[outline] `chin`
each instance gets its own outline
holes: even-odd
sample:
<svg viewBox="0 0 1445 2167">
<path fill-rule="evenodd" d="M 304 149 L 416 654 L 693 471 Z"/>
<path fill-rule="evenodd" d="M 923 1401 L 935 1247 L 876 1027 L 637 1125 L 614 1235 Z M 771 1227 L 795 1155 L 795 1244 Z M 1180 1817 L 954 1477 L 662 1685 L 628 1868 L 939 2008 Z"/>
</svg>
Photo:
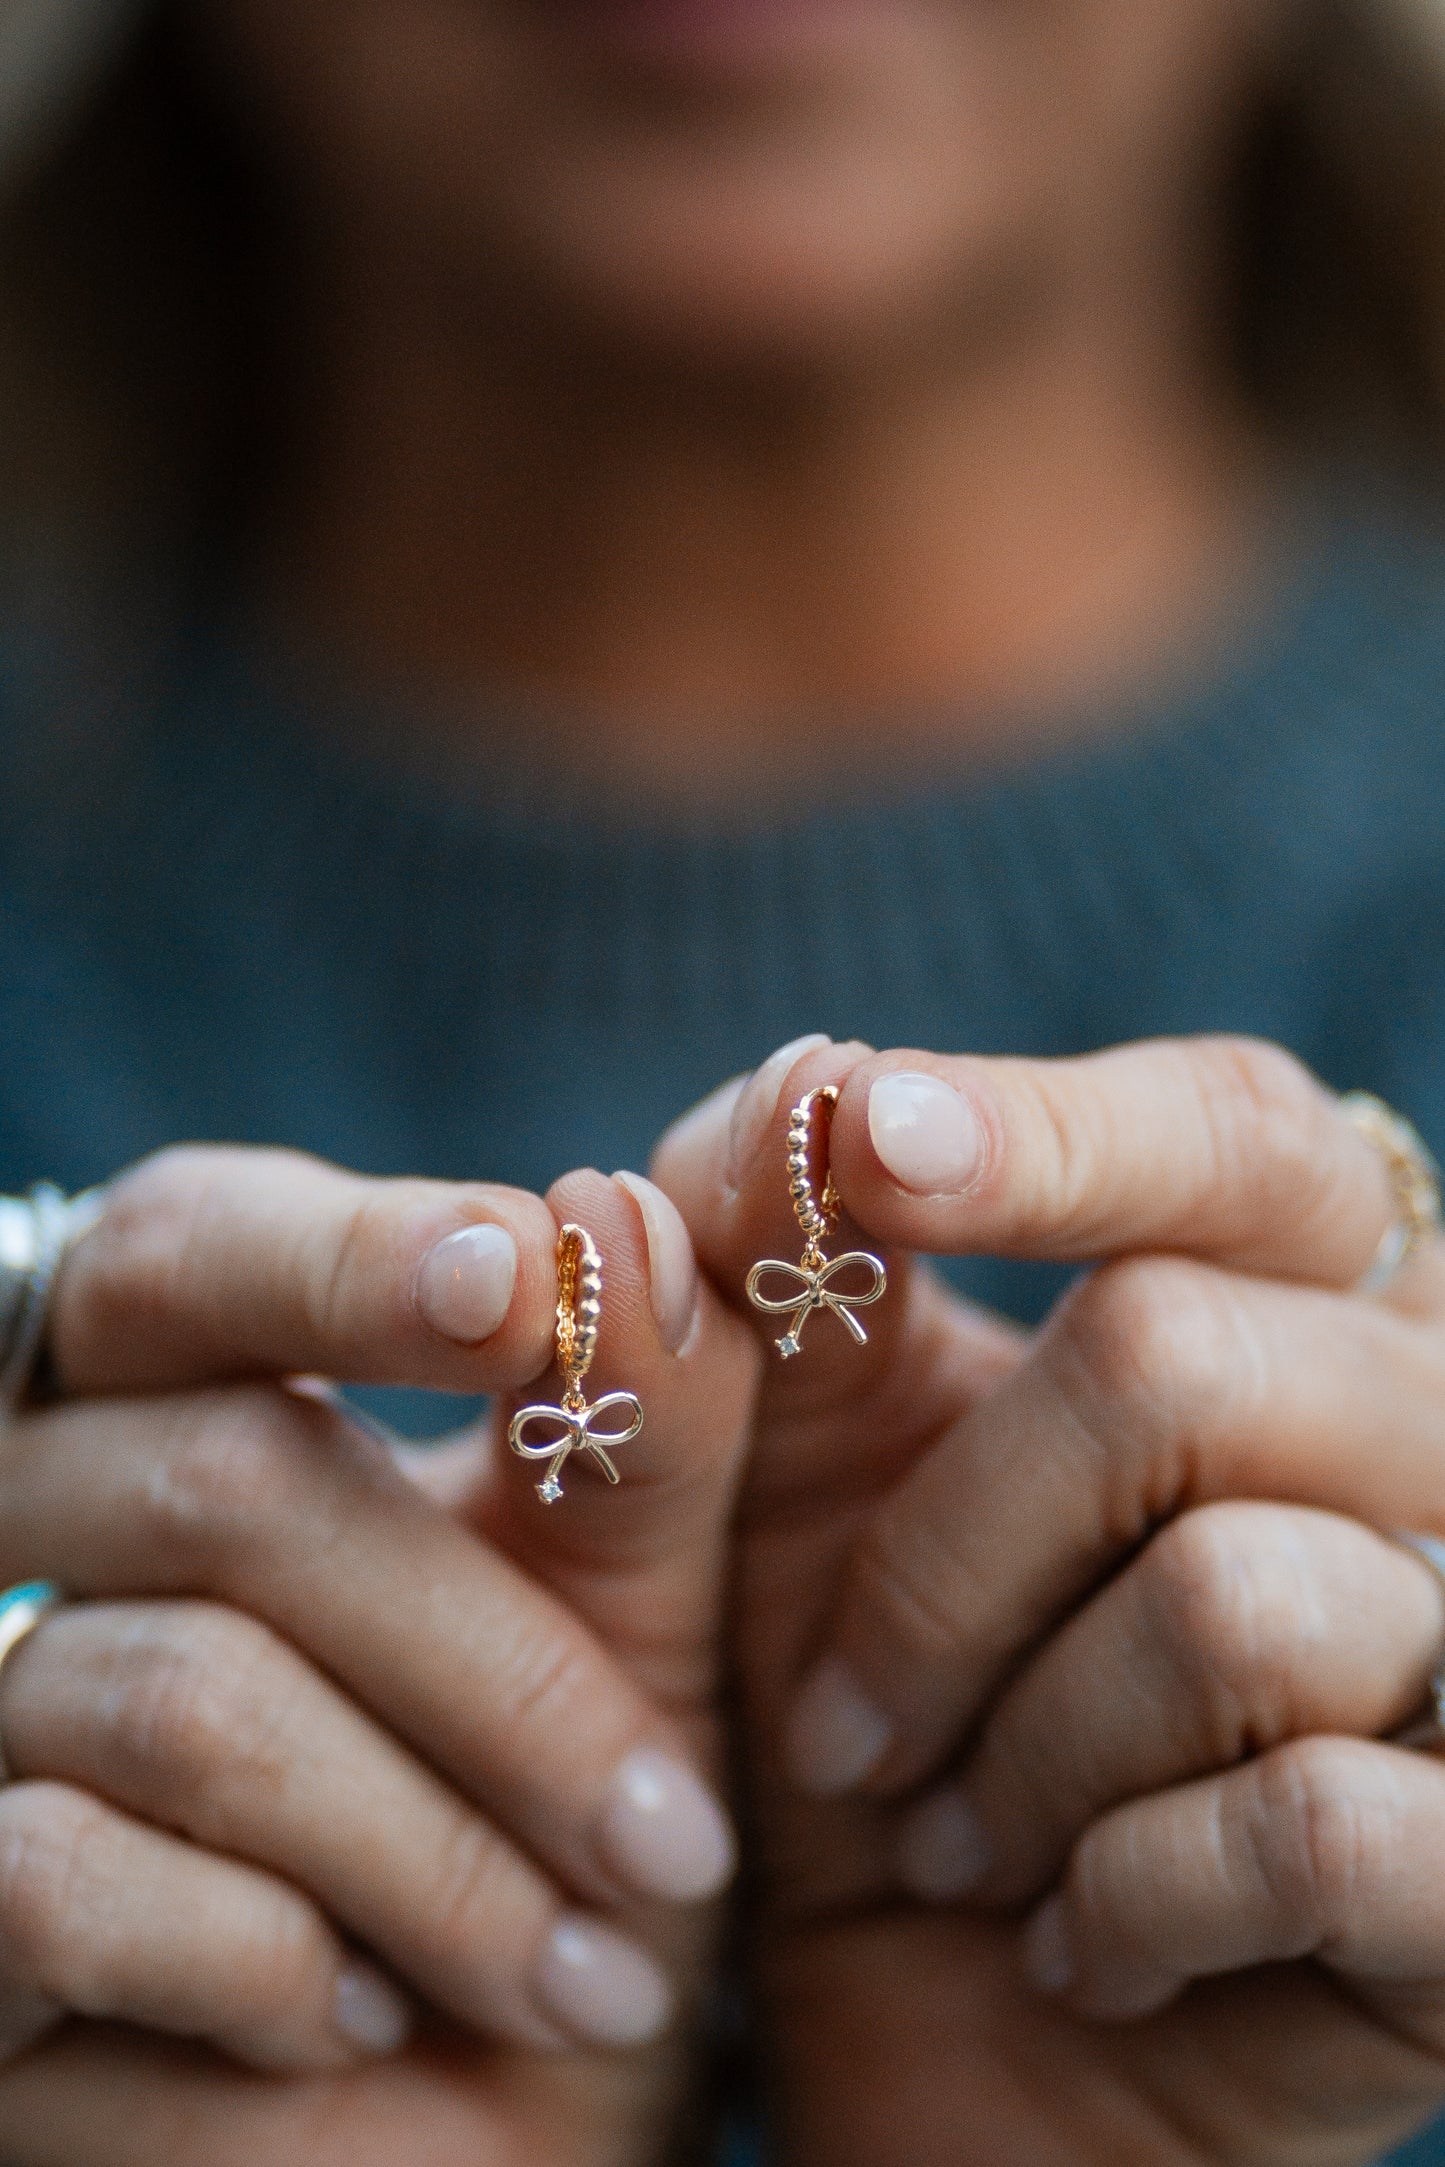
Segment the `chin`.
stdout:
<svg viewBox="0 0 1445 2167">
<path fill-rule="evenodd" d="M 501 254 L 541 308 L 626 353 L 726 371 L 775 365 L 826 371 L 890 354 L 958 311 L 960 298 L 988 285 L 994 266 L 1027 243 L 1027 194 L 999 160 L 986 172 L 953 155 L 946 161 L 906 154 L 889 159 L 863 152 L 797 172 L 727 167 L 708 173 L 616 171 L 558 163 L 517 190 L 501 238 Z"/>
</svg>

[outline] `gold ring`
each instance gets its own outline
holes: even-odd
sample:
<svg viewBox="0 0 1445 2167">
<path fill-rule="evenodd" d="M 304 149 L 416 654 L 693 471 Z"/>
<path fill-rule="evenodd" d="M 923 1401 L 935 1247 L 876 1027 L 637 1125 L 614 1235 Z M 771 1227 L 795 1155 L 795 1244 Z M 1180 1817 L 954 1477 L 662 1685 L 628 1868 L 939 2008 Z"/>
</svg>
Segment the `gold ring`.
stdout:
<svg viewBox="0 0 1445 2167">
<path fill-rule="evenodd" d="M 1363 1293 L 1381 1293 L 1441 1225 L 1441 1179 L 1439 1167 L 1413 1125 L 1372 1094 L 1357 1091 L 1341 1099 L 1341 1111 L 1362 1136 L 1375 1147 L 1385 1162 L 1398 1214 L 1382 1238 L 1374 1259 L 1359 1284 Z"/>
<path fill-rule="evenodd" d="M 0 1674 L 15 1651 L 36 1628 L 63 1600 L 62 1592 L 53 1582 L 29 1581 L 17 1584 L 0 1594 Z M 0 1750 L 0 1784 L 11 1780 Z"/>
</svg>

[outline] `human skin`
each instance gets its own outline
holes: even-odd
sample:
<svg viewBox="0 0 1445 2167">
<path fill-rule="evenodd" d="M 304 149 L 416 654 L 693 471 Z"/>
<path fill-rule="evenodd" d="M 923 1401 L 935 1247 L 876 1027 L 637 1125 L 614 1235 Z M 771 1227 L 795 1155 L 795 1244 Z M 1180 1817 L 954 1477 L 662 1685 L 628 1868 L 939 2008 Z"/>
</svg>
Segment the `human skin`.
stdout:
<svg viewBox="0 0 1445 2167">
<path fill-rule="evenodd" d="M 205 0 L 202 56 L 246 135 L 285 177 L 296 215 L 293 380 L 308 455 L 280 478 L 258 538 L 255 575 L 280 621 L 365 665 L 549 696 L 557 719 L 538 735 L 575 777 L 719 801 L 748 777 L 770 798 L 820 775 L 890 776 L 901 758 L 1028 750 L 1021 711 L 1050 709 L 1063 732 L 1091 693 L 1166 665 L 1260 565 L 1271 467 L 1214 352 L 1211 251 L 1218 165 L 1267 56 L 1277 11 L 1225 0 L 864 7 L 822 58 L 793 55 L 782 70 L 657 69 L 596 68 L 539 10 L 444 0 Z M 439 2159 L 488 2134 L 515 2146 L 611 2135 L 589 2092 L 490 2090 L 495 2061 L 458 2096 L 454 2068 L 434 2058 L 290 2091 L 221 2075 L 207 2061 L 86 2034 L 45 2049 L 5 2081 L 36 2160 L 97 2167 L 97 2142 L 176 2159 L 178 2137 L 245 2156 L 418 2156 L 428 2100 Z M 808 2144 L 846 2083 L 856 2131 L 958 2113 L 916 2022 L 897 2033 L 873 1993 L 883 1943 L 838 1936 L 839 1968 L 800 1966 L 801 1992 L 775 1999 L 799 2142 Z M 974 1988 L 1011 2012 L 1025 2062 L 1056 2040 L 1034 1999 L 1003 1993 L 1010 1929 L 975 1966 L 966 1931 L 946 1920 L 932 1942 L 930 2016 Z M 949 1369 L 957 1394 L 996 1382 L 1000 1341 L 961 1341 Z M 1073 2033 L 1080 2079 L 1101 2066 L 1094 2032 Z M 809 711 L 808 731 L 778 731 L 778 709 Z M 902 720 L 879 733 L 868 719 L 882 700 Z M 886 1942 L 911 1967 L 921 1940 Z"/>
<path fill-rule="evenodd" d="M 1063 1063 L 996 1062 L 817 1045 L 710 1100 L 663 1141 L 654 1171 L 685 1212 L 707 1267 L 739 1304 L 754 1260 L 798 1254 L 784 1168 L 789 1108 L 821 1081 L 841 1083 L 831 1165 L 849 1215 L 830 1251 L 883 1246 L 892 1280 L 859 1349 L 825 1313 L 809 1322 L 800 1355 L 767 1375 L 740 1518 L 738 1633 L 755 1868 L 749 1887 L 760 2049 L 779 2156 L 793 2167 L 878 2167 L 915 2159 L 1058 2167 L 1269 2167 L 1372 2161 L 1445 2100 L 1445 1923 L 1436 1864 L 1445 1834 L 1445 1765 L 1384 1741 L 1419 1712 L 1445 1640 L 1445 1589 L 1393 1531 L 1445 1531 L 1445 1256 L 1432 1244 L 1380 1299 L 1355 1292 L 1394 1208 L 1381 1163 L 1322 1088 L 1274 1048 L 1198 1040 Z M 979 1249 L 1095 1265 L 1036 1336 L 971 1311 L 902 1252 Z M 950 1153 L 878 1115 L 897 1075 L 936 1091 Z"/>
<path fill-rule="evenodd" d="M 280 623 L 356 667 L 529 699 L 534 746 L 578 778 L 663 800 L 777 793 L 843 769 L 866 782 L 920 756 L 961 759 L 1081 726 L 1093 695 L 1168 668 L 1271 564 L 1276 467 L 1231 380 L 1216 334 L 1220 174 L 1290 8 L 1231 0 L 793 0 L 783 9 L 517 0 L 207 0 L 192 21 L 200 58 L 249 150 L 277 174 L 294 230 L 282 363 L 288 461 L 260 518 L 251 577 Z M 644 12 L 669 36 L 635 34 Z"/>
<path fill-rule="evenodd" d="M 0 1454 L 0 1585 L 48 1574 L 72 1600 L 37 1626 L 0 1674 L 0 2105 L 4 2155 L 29 2167 L 351 2163 L 631 2163 L 679 2157 L 695 2079 L 696 1997 L 706 1984 L 730 1858 L 726 1824 L 696 1785 L 718 1781 L 717 1678 L 726 1527 L 757 1363 L 751 1346 L 698 1279 L 677 1215 L 646 1183 L 575 1174 L 544 1200 L 485 1185 L 362 1181 L 291 1153 L 185 1150 L 148 1162 L 113 1188 L 100 1222 L 68 1259 L 56 1288 L 52 1347 L 63 1398 L 8 1425 Z M 310 1372 L 501 1394 L 548 1398 L 558 1221 L 585 1223 L 605 1255 L 603 1336 L 587 1389 L 637 1391 L 648 1415 L 615 1492 L 573 1460 L 555 1507 L 535 1496 L 538 1471 L 480 1436 L 412 1464 L 282 1379 Z M 459 1290 L 454 1246 L 480 1228 L 515 1245 L 511 1284 Z"/>
</svg>

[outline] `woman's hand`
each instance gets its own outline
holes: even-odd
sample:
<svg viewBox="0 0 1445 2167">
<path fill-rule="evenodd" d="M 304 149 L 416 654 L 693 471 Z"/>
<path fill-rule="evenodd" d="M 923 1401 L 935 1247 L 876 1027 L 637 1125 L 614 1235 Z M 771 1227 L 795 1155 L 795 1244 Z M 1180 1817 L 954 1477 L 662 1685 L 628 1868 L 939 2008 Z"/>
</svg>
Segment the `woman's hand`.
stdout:
<svg viewBox="0 0 1445 2167">
<path fill-rule="evenodd" d="M 769 1374 L 744 1515 L 740 1634 L 765 1869 L 757 1945 L 787 2158 L 844 2167 L 894 2160 L 1339 2162 L 1370 2160 L 1445 2098 L 1445 1764 L 1379 1741 L 1418 1710 L 1445 1640 L 1445 1588 L 1389 1531 L 1445 1529 L 1445 1272 L 1437 1245 L 1407 1270 L 1386 1302 L 1355 1294 L 1394 1212 L 1384 1165 L 1317 1084 L 1271 1048 L 1204 1042 L 1140 1047 L 1072 1064 L 989 1062 L 816 1047 L 709 1103 L 663 1142 L 657 1175 L 683 1207 L 706 1263 L 736 1298 L 752 1261 L 796 1247 L 783 1168 L 788 1110 L 813 1084 L 841 1082 L 831 1161 L 857 1235 L 901 1248 L 1104 1260 L 1032 1340 L 976 1315 L 901 1256 L 862 1350 L 819 1318 L 801 1359 Z"/>
<path fill-rule="evenodd" d="M 409 2162 L 645 2160 L 670 2142 L 690 2066 L 674 2014 L 705 1976 L 731 1839 L 709 1785 L 719 1761 L 713 1704 L 726 1529 L 757 1363 L 747 1338 L 700 1284 L 678 1216 L 646 1183 L 576 1174 L 541 1201 L 506 1189 L 362 1181 L 290 1154 L 184 1151 L 152 1161 L 118 1184 L 58 1281 L 50 1340 L 64 1399 L 15 1421 L 0 1444 L 0 1584 L 53 1577 L 72 1599 L 14 1652 L 0 1683 L 0 2027 L 18 2056 L 0 2076 L 0 2146 L 24 2167 Z M 586 1223 L 606 1258 L 604 1328 L 589 1390 L 636 1390 L 648 1416 L 614 1492 L 572 1463 L 564 1502 L 548 1510 L 534 1494 L 535 1471 L 481 1438 L 430 1461 L 422 1487 L 318 1391 L 276 1381 L 305 1374 L 508 1394 L 545 1371 L 551 1351 L 558 1221 Z"/>
</svg>

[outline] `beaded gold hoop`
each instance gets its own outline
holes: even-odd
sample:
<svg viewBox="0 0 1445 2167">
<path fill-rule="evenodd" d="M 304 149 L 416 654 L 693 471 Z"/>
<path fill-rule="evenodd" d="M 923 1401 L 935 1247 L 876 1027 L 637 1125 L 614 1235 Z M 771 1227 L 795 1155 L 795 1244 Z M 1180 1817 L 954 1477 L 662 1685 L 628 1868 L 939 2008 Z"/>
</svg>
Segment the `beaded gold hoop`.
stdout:
<svg viewBox="0 0 1445 2167">
<path fill-rule="evenodd" d="M 828 1310 L 838 1318 L 858 1344 L 866 1344 L 868 1335 L 855 1312 L 876 1303 L 887 1289 L 887 1273 L 882 1260 L 869 1252 L 853 1251 L 829 1261 L 822 1245 L 836 1230 L 844 1208 L 830 1169 L 830 1142 L 833 1114 L 839 1097 L 837 1086 L 826 1085 L 809 1092 L 792 1111 L 787 1137 L 787 1169 L 793 1209 L 806 1244 L 798 1266 L 771 1258 L 754 1265 L 746 1283 L 748 1298 L 764 1315 L 791 1317 L 787 1332 L 774 1343 L 785 1360 L 800 1353 L 802 1331 L 814 1310 Z M 868 1284 L 859 1291 L 847 1291 L 836 1284 L 838 1277 L 859 1266 L 868 1274 Z M 770 1277 L 788 1288 L 782 1295 L 768 1296 L 762 1285 Z"/>
<path fill-rule="evenodd" d="M 612 1392 L 590 1406 L 581 1386 L 596 1354 L 602 1312 L 603 1275 L 601 1255 L 587 1230 L 570 1222 L 562 1228 L 557 1250 L 558 1296 L 556 1319 L 556 1359 L 565 1384 L 560 1405 L 538 1404 L 523 1408 L 514 1416 L 509 1431 L 510 1448 L 523 1459 L 549 1462 L 543 1479 L 536 1485 L 539 1498 L 550 1505 L 563 1497 L 561 1474 L 572 1452 L 585 1452 L 613 1486 L 621 1480 L 609 1451 L 636 1438 L 644 1424 L 643 1408 L 634 1393 Z M 617 1408 L 627 1411 L 627 1426 L 613 1431 L 597 1428 L 599 1418 Z M 528 1442 L 528 1433 L 545 1427 L 553 1433 L 538 1442 Z"/>
</svg>

